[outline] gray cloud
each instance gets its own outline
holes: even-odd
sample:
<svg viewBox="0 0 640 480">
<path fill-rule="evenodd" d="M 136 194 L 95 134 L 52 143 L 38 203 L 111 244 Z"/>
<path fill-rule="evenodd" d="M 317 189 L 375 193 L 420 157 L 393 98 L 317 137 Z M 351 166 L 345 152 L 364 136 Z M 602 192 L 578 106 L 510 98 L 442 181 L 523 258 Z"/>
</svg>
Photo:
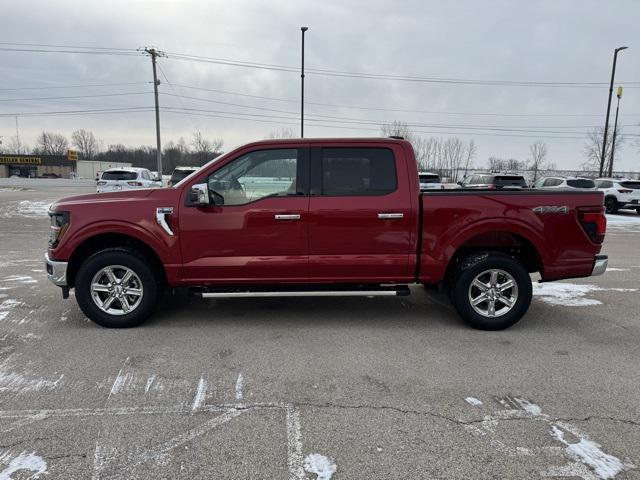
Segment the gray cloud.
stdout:
<svg viewBox="0 0 640 480">
<path fill-rule="evenodd" d="M 621 44 L 630 45 L 620 58 L 617 80 L 640 82 L 640 44 L 635 45 L 640 4 L 633 0 L 615 2 L 615 8 L 600 1 L 416 1 L 349 1 L 297 2 L 280 0 L 268 2 L 252 1 L 216 2 L 209 1 L 7 2 L 0 41 L 133 48 L 151 44 L 166 51 L 297 67 L 300 53 L 300 25 L 307 25 L 307 66 L 324 69 L 414 76 L 501 80 L 608 82 L 613 48 Z M 514 114 L 599 114 L 581 117 L 515 117 L 396 113 L 308 105 L 307 113 L 367 120 L 401 120 L 429 125 L 444 124 L 451 128 L 419 127 L 426 132 L 460 132 L 460 126 L 531 129 L 537 127 L 552 131 L 584 132 L 588 126 L 603 125 L 607 88 L 536 88 L 418 83 L 307 75 L 307 101 L 391 109 Z M 160 64 L 171 83 L 293 100 L 278 102 L 174 87 L 179 94 L 248 106 L 243 107 L 162 96 L 162 105 L 232 112 L 291 117 L 296 116 L 247 108 L 256 107 L 298 112 L 299 74 L 183 61 L 170 56 Z M 150 81 L 151 70 L 147 57 L 0 52 L 2 75 L 0 88 Z M 20 118 L 20 135 L 31 145 L 38 132 L 45 129 L 68 133 L 77 128 L 92 129 L 105 143 L 154 144 L 153 112 L 122 114 Z M 150 92 L 143 95 L 26 102 L 0 102 L 0 113 L 153 106 L 150 84 L 87 89 L 0 91 L 1 99 L 129 92 Z M 227 148 L 268 135 L 269 131 L 297 127 L 297 120 L 254 117 L 265 122 L 162 112 L 163 142 L 189 136 L 195 128 L 224 140 Z M 529 145 L 538 138 L 495 136 L 507 132 L 463 130 L 458 137 L 474 138 L 479 148 L 476 163 L 483 164 L 489 155 L 526 159 Z M 582 160 L 583 140 L 545 138 L 559 134 L 542 134 L 548 145 L 551 159 L 561 166 L 577 166 Z M 621 106 L 621 120 L 626 134 L 640 134 L 640 88 L 627 88 Z M 339 128 L 319 127 L 309 120 L 305 132 L 310 136 L 376 136 L 377 126 L 341 123 Z M 629 138 L 619 161 L 620 168 L 640 169 L 640 156 Z M 14 118 L 0 117 L 0 133 L 5 139 L 15 134 Z M 160 89 L 167 94 L 175 93 L 165 82 Z"/>
</svg>

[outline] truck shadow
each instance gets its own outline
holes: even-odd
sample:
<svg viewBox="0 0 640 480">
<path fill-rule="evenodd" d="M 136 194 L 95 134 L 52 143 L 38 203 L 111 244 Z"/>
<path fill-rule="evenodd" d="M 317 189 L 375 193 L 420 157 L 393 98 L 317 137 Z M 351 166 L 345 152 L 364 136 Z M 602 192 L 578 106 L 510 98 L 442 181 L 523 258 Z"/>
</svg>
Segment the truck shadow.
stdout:
<svg viewBox="0 0 640 480">
<path fill-rule="evenodd" d="M 156 314 L 147 321 L 147 325 L 160 325 L 192 323 L 214 323 L 219 326 L 227 324 L 252 326 L 265 324 L 282 325 L 365 325 L 373 327 L 404 326 L 467 328 L 457 315 L 445 296 L 431 291 L 426 291 L 421 287 L 413 287 L 411 296 L 405 297 L 295 297 L 219 299 L 204 299 L 191 296 L 186 291 L 179 291 L 165 296 Z"/>
</svg>

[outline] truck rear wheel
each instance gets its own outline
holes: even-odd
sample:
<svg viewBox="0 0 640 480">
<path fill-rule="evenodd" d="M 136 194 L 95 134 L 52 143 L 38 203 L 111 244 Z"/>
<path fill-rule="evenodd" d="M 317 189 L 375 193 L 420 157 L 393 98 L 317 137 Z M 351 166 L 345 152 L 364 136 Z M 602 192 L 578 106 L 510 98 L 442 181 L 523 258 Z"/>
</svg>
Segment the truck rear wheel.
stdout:
<svg viewBox="0 0 640 480">
<path fill-rule="evenodd" d="M 474 328 L 485 330 L 499 330 L 507 328 L 519 321 L 528 309 L 532 298 L 532 284 L 528 273 L 521 263 L 512 257 L 498 252 L 486 252 L 467 257 L 460 264 L 454 275 L 451 287 L 451 298 L 454 306 L 462 319 Z"/>
<path fill-rule="evenodd" d="M 141 325 L 153 312 L 157 304 L 161 289 L 156 276 L 144 257 L 132 249 L 122 248 L 110 248 L 95 253 L 80 266 L 75 280 L 75 296 L 82 311 L 93 321 L 102 326 L 112 328 L 127 328 Z"/>
</svg>

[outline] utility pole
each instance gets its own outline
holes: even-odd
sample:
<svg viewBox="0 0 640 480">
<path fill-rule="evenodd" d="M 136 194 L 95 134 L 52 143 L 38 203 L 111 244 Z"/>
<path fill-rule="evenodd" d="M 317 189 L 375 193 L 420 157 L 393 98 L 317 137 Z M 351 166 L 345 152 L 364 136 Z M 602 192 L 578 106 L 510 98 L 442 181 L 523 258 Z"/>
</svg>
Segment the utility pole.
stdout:
<svg viewBox="0 0 640 480">
<path fill-rule="evenodd" d="M 301 29 L 302 41 L 301 64 L 301 138 L 304 138 L 304 80 L 305 76 L 304 71 L 304 60 L 305 50 L 304 45 L 305 37 L 305 33 L 309 28 L 304 26 Z"/>
<path fill-rule="evenodd" d="M 614 125 L 614 129 L 612 139 L 612 143 L 610 157 L 608 175 L 609 179 L 612 177 L 614 157 L 616 137 L 617 135 L 617 127 L 619 108 L 620 100 L 622 96 L 623 89 L 621 85 L 619 85 L 617 91 L 617 102 L 615 118 Z"/>
<path fill-rule="evenodd" d="M 155 107 L 156 129 L 157 153 L 157 167 L 158 175 L 161 179 L 163 173 L 162 168 L 162 155 L 161 150 L 160 127 L 159 105 L 158 92 L 158 86 L 160 83 L 157 78 L 156 65 L 156 61 L 157 57 L 166 57 L 165 53 L 154 48 L 145 47 L 144 52 L 150 56 L 152 61 L 153 78 L 154 86 Z"/>
<path fill-rule="evenodd" d="M 610 111 L 615 74 L 618 52 L 628 48 L 629 47 L 623 46 L 615 49 L 614 54 L 612 70 L 610 84 L 606 117 L 604 131 L 602 150 L 600 162 L 599 172 L 599 176 L 602 176 L 604 167 L 605 159 L 608 129 Z"/>
</svg>

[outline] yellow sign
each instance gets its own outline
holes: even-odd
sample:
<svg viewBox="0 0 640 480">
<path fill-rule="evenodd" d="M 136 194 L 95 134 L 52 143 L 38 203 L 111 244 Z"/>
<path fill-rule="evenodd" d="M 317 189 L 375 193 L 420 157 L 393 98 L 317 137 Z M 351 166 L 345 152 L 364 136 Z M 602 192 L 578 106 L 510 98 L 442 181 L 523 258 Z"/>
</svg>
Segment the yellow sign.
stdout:
<svg viewBox="0 0 640 480">
<path fill-rule="evenodd" d="M 67 152 L 67 156 L 68 160 L 73 161 L 77 161 L 79 152 L 77 151 L 72 150 L 68 150 Z"/>
<path fill-rule="evenodd" d="M 617 97 L 620 98 L 622 97 L 623 91 L 623 87 L 620 85 L 619 84 L 617 91 Z"/>
<path fill-rule="evenodd" d="M 41 158 L 37 157 L 31 157 L 9 156 L 0 156 L 0 164 L 41 164 Z"/>
</svg>

